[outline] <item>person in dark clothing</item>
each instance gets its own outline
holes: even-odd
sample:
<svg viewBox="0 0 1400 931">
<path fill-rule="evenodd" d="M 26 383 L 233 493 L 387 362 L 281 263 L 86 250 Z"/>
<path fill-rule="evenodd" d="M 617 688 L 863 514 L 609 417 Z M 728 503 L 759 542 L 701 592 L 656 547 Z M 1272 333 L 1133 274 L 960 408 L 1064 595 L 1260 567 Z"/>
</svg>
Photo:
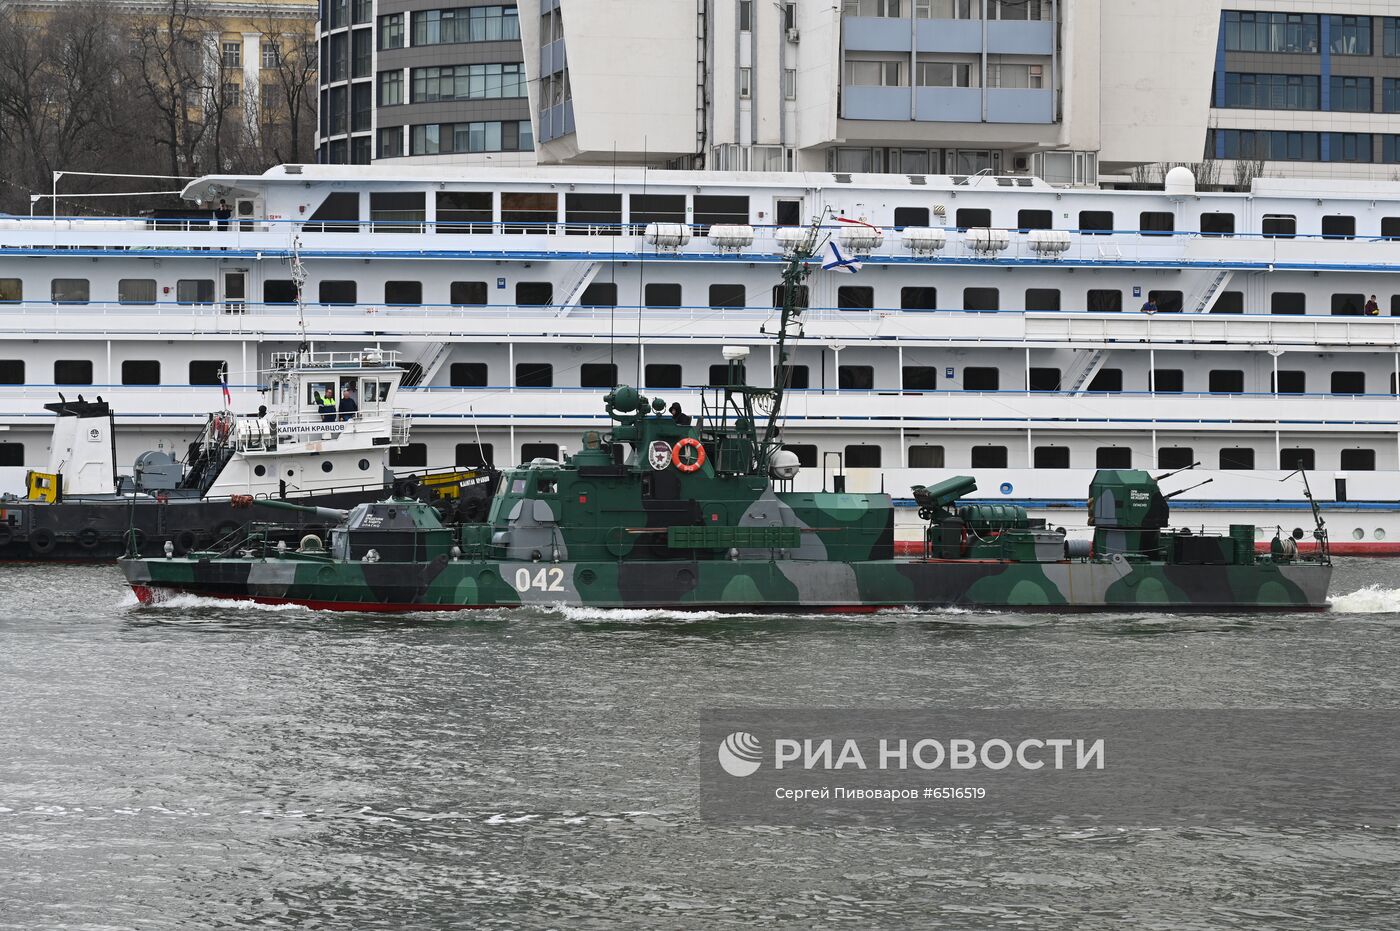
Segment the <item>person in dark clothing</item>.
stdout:
<svg viewBox="0 0 1400 931">
<path fill-rule="evenodd" d="M 1376 296 L 1374 293 L 1364 305 L 1364 314 L 1368 316 L 1379 316 L 1379 307 Z"/>
<path fill-rule="evenodd" d="M 343 391 L 339 407 L 340 419 L 344 421 L 348 421 L 353 419 L 358 410 L 358 405 L 355 399 L 351 388 L 347 386 Z"/>
<path fill-rule="evenodd" d="M 679 403 L 675 402 L 670 406 L 669 411 L 672 416 L 675 423 L 680 426 L 690 426 L 692 422 L 691 417 L 684 413 Z"/>
<path fill-rule="evenodd" d="M 332 397 L 322 397 L 319 392 L 316 392 L 314 399 L 321 414 L 321 418 L 323 422 L 334 422 L 336 419 L 336 406 Z"/>
<path fill-rule="evenodd" d="M 218 228 L 222 231 L 229 229 L 232 212 L 232 208 L 227 204 L 226 200 L 221 199 L 217 208 L 213 211 L 218 224 Z"/>
</svg>

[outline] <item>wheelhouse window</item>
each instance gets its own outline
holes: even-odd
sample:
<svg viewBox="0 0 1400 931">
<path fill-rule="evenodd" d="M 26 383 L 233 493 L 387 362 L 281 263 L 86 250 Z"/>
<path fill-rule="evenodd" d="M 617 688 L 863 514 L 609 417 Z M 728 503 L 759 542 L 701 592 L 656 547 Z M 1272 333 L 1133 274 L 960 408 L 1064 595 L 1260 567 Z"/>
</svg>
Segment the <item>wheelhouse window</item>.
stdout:
<svg viewBox="0 0 1400 931">
<path fill-rule="evenodd" d="M 933 287 L 921 286 L 901 287 L 901 309 L 910 310 L 931 311 L 937 309 L 937 289 Z"/>
<path fill-rule="evenodd" d="M 270 279 L 263 282 L 263 303 L 274 305 L 288 305 L 295 304 L 297 299 L 297 290 L 294 282 L 288 279 Z"/>
<path fill-rule="evenodd" d="M 1039 288 L 1028 288 L 1025 293 L 1025 310 L 1030 311 L 1059 311 L 1061 307 L 1061 297 L 1059 289 Z"/>
<path fill-rule="evenodd" d="M 1365 394 L 1366 388 L 1365 372 L 1355 371 L 1334 371 L 1331 375 L 1331 394 L 1356 395 Z"/>
<path fill-rule="evenodd" d="M 1090 382 L 1086 390 L 1090 392 L 1102 392 L 1106 393 L 1121 392 L 1123 388 L 1123 373 L 1121 369 L 1115 368 L 1102 368 Z"/>
<path fill-rule="evenodd" d="M 1306 313 L 1306 294 L 1299 292 L 1275 292 L 1270 297 L 1270 313 L 1276 315 L 1302 315 Z"/>
<path fill-rule="evenodd" d="M 18 278 L 6 278 L 0 277 L 0 303 L 17 303 L 23 301 L 23 281 Z"/>
<path fill-rule="evenodd" d="M 427 448 L 425 443 L 410 443 L 403 446 L 394 446 L 389 449 L 389 463 L 391 467 L 422 468 L 427 466 Z"/>
<path fill-rule="evenodd" d="M 1316 454 L 1313 448 L 1285 448 L 1279 450 L 1279 468 L 1288 471 L 1302 469 L 1311 471 L 1315 469 Z"/>
<path fill-rule="evenodd" d="M 1086 309 L 1090 312 L 1122 312 L 1123 295 L 1121 290 L 1113 289 L 1089 289 L 1086 294 Z"/>
<path fill-rule="evenodd" d="M 1151 374 L 1151 387 L 1154 392 L 1163 393 L 1180 393 L 1184 391 L 1184 369 L 1154 369 Z"/>
<path fill-rule="evenodd" d="M 1085 210 L 1079 212 L 1079 232 L 1094 235 L 1102 235 L 1111 232 L 1114 227 L 1114 220 L 1112 211 Z"/>
<path fill-rule="evenodd" d="M 1244 292 L 1231 290 L 1220 293 L 1209 312 L 1216 314 L 1242 314 L 1244 310 Z"/>
<path fill-rule="evenodd" d="M 982 312 L 999 310 L 999 292 L 998 288 L 976 287 L 964 288 L 964 309 L 970 311 L 978 311 Z"/>
<path fill-rule="evenodd" d="M 421 233 L 426 219 L 425 194 L 420 192 L 370 192 L 370 219 L 374 232 L 385 233 Z"/>
<path fill-rule="evenodd" d="M 1244 372 L 1240 370 L 1210 370 L 1208 378 L 1208 390 L 1212 393 L 1231 393 L 1236 394 L 1244 392 Z"/>
<path fill-rule="evenodd" d="M 784 444 L 783 449 L 796 455 L 800 466 L 804 468 L 816 468 L 818 464 L 818 450 L 814 444 Z"/>
<path fill-rule="evenodd" d="M 1023 209 L 1018 211 L 1017 226 L 1019 230 L 1026 231 L 1037 229 L 1042 229 L 1046 230 L 1054 228 L 1052 211 L 1040 209 Z"/>
<path fill-rule="evenodd" d="M 579 305 L 583 307 L 616 307 L 618 303 L 618 290 L 616 282 L 604 282 L 594 281 L 584 291 L 579 301 Z"/>
<path fill-rule="evenodd" d="M 1201 213 L 1199 224 L 1202 235 L 1207 236 L 1232 236 L 1235 232 L 1235 217 L 1234 213 L 1219 212 Z"/>
<path fill-rule="evenodd" d="M 738 284 L 710 284 L 709 289 L 709 305 L 714 308 L 729 307 L 734 307 L 738 308 L 746 306 L 746 299 L 745 286 Z"/>
<path fill-rule="evenodd" d="M 1059 391 L 1061 387 L 1062 369 L 1054 367 L 1031 367 L 1028 371 L 1027 391 Z"/>
<path fill-rule="evenodd" d="M 25 465 L 24 454 L 24 447 L 23 443 L 7 442 L 0 442 L 0 467 L 19 467 Z"/>
<path fill-rule="evenodd" d="M 1132 469 L 1132 450 L 1128 447 L 1111 446 L 1097 448 L 1095 456 L 1095 467 L 1099 469 Z"/>
</svg>

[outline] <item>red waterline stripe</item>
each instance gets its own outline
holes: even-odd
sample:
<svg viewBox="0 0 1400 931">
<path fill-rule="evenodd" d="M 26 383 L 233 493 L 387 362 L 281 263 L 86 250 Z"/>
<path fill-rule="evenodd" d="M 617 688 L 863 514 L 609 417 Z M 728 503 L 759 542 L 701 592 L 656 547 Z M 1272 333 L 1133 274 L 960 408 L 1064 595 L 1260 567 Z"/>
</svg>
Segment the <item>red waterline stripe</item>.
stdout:
<svg viewBox="0 0 1400 931">
<path fill-rule="evenodd" d="M 1343 556 L 1393 557 L 1400 557 L 1400 541 L 1331 541 L 1329 548 L 1332 555 Z M 923 557 L 923 542 L 898 540 L 893 543 L 895 556 Z M 1310 541 L 1298 542 L 1298 550 L 1302 553 L 1312 553 L 1317 551 L 1317 543 Z M 1255 541 L 1255 548 L 1257 553 L 1268 553 L 1270 549 L 1270 541 Z"/>
</svg>

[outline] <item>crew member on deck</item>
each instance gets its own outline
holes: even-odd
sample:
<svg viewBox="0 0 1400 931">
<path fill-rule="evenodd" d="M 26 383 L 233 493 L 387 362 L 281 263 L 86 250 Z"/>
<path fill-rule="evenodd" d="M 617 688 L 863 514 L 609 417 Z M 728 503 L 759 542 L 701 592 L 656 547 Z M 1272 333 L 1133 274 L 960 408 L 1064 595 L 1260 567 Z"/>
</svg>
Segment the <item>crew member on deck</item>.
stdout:
<svg viewBox="0 0 1400 931">
<path fill-rule="evenodd" d="M 352 388 L 347 385 L 343 391 L 339 407 L 340 419 L 344 421 L 349 421 L 353 419 L 358 410 L 358 405 L 354 397 Z"/>
<path fill-rule="evenodd" d="M 232 208 L 227 204 L 226 200 L 221 199 L 217 207 L 214 211 L 214 215 L 217 221 L 218 228 L 222 231 L 228 230 L 230 225 L 230 221 L 232 214 Z"/>
<path fill-rule="evenodd" d="M 321 418 L 323 422 L 334 422 L 336 419 L 336 404 L 332 396 L 321 397 L 318 391 L 316 396 L 316 400 L 322 416 Z"/>
<path fill-rule="evenodd" d="M 669 409 L 675 423 L 679 426 L 690 426 L 692 422 L 691 417 L 683 412 L 683 410 L 678 402 L 673 402 Z"/>
</svg>

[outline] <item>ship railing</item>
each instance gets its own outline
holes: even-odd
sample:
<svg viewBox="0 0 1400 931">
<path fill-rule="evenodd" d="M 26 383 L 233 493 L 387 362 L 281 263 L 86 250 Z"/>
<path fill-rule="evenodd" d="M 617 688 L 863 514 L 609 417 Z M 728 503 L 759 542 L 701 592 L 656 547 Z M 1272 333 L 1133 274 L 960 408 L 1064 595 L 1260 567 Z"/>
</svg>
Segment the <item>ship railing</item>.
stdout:
<svg viewBox="0 0 1400 931">
<path fill-rule="evenodd" d="M 407 444 L 413 417 L 413 412 L 409 409 L 397 408 L 392 411 L 390 421 L 390 437 L 391 445 L 402 446 Z"/>
<path fill-rule="evenodd" d="M 356 367 L 396 367 L 401 365 L 402 353 L 398 350 L 388 350 L 371 347 L 353 351 L 273 352 L 270 360 L 272 369 L 283 370 L 297 368 L 320 369 Z"/>
</svg>

